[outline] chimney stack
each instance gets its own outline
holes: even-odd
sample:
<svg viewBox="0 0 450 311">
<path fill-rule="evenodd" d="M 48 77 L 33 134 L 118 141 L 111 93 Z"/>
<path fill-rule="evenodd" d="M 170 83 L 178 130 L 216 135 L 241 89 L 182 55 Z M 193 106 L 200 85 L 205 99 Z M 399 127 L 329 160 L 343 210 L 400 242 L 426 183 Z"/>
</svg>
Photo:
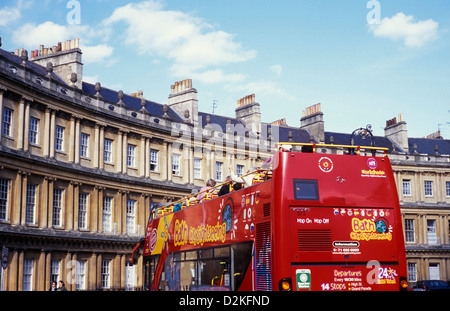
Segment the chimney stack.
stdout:
<svg viewBox="0 0 450 311">
<path fill-rule="evenodd" d="M 255 94 L 245 96 L 237 101 L 238 108 L 235 109 L 236 114 L 236 118 L 244 123 L 252 132 L 257 133 L 261 133 L 261 121 L 260 104 L 255 101 Z"/>
<path fill-rule="evenodd" d="M 302 113 L 302 117 L 300 120 L 301 124 L 300 128 L 306 130 L 317 140 L 321 143 L 324 143 L 325 141 L 324 125 L 323 112 L 321 112 L 321 104 L 320 103 L 307 107 Z"/>
<path fill-rule="evenodd" d="M 55 45 L 50 47 L 44 47 L 44 45 L 40 45 L 38 50 L 33 50 L 30 61 L 31 61 L 45 67 L 49 61 L 53 64 L 54 72 L 60 76 L 68 85 L 72 84 L 71 78 L 73 73 L 77 75 L 76 87 L 82 89 L 82 76 L 83 72 L 82 53 L 79 47 L 79 38 L 68 40 L 63 42 L 59 42 Z"/>
<path fill-rule="evenodd" d="M 195 125 L 198 121 L 198 108 L 197 91 L 192 85 L 192 79 L 187 79 L 175 82 L 171 87 L 171 93 L 169 96 L 169 106 L 182 116 L 184 116 L 187 112 L 192 119 Z"/>
<path fill-rule="evenodd" d="M 403 115 L 399 113 L 398 119 L 395 117 L 391 119 L 386 121 L 386 126 L 384 130 L 385 132 L 385 136 L 391 140 L 395 143 L 406 152 L 408 153 L 409 145 L 407 132 L 406 123 L 403 119 Z"/>
</svg>

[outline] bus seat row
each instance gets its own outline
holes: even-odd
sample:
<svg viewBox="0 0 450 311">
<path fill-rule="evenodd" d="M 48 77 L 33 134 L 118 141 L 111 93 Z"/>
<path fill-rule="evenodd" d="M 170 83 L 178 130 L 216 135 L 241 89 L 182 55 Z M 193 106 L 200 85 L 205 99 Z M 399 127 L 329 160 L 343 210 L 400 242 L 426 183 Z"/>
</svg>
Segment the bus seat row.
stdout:
<svg viewBox="0 0 450 311">
<path fill-rule="evenodd" d="M 183 203 L 176 203 L 165 206 L 155 210 L 152 213 L 152 219 L 158 218 L 172 213 L 183 209 L 187 207 L 193 206 L 199 203 L 197 199 L 197 195 L 192 195 L 181 201 Z M 253 177 L 252 184 L 253 185 L 260 183 L 272 178 L 272 171 L 258 171 L 258 173 Z M 206 192 L 202 200 L 202 202 L 208 201 L 214 199 L 218 197 L 219 189 L 215 187 L 214 189 Z M 234 188 L 232 182 L 229 185 L 229 192 L 237 191 Z"/>
</svg>

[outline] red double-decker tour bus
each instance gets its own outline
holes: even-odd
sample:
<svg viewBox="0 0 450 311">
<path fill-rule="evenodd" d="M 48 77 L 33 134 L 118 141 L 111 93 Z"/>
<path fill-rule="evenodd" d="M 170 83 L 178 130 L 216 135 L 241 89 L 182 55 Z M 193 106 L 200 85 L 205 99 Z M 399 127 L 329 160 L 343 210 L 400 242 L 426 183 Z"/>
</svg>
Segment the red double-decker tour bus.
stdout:
<svg viewBox="0 0 450 311">
<path fill-rule="evenodd" d="M 280 144 L 274 154 L 271 169 L 254 171 L 253 185 L 220 197 L 210 189 L 201 203 L 196 202 L 196 197 L 189 197 L 153 211 L 150 217 L 145 237 L 133 252 L 133 262 L 137 250 L 143 247 L 143 277 L 145 290 L 185 290 L 328 291 L 397 291 L 407 289 L 405 251 L 399 202 L 391 164 L 384 148 L 310 144 Z M 331 148 L 355 150 L 349 154 L 339 154 Z M 332 151 L 327 153 L 316 153 L 317 146 Z M 295 152 L 290 149 L 295 145 L 295 149 L 308 148 L 308 152 Z M 364 148 L 369 156 L 360 154 Z"/>
</svg>

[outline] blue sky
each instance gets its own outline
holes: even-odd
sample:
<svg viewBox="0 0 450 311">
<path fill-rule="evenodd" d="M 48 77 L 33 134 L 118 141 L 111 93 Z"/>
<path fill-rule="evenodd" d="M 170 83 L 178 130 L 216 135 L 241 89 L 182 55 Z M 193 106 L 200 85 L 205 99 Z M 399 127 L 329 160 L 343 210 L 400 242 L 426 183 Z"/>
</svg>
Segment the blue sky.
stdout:
<svg viewBox="0 0 450 311">
<path fill-rule="evenodd" d="M 253 93 L 261 106 L 262 120 L 267 123 L 285 117 L 289 126 L 299 127 L 303 109 L 320 102 L 324 113 L 326 131 L 350 133 L 357 128 L 372 124 L 375 135 L 384 135 L 385 122 L 401 113 L 408 125 L 408 136 L 423 137 L 440 129 L 444 138 L 450 139 L 450 2 L 446 0 L 425 1 L 407 0 L 349 0 L 345 1 L 323 0 L 308 1 L 296 0 L 226 0 L 165 0 L 143 1 L 93 0 L 3 0 L 0 6 L 0 34 L 4 49 L 12 51 L 17 48 L 38 49 L 40 44 L 51 46 L 68 39 L 79 38 L 83 49 L 84 80 L 128 93 L 143 90 L 145 98 L 164 104 L 167 100 L 172 83 L 188 78 L 193 79 L 193 86 L 198 90 L 199 110 L 212 113 L 212 103 L 217 102 L 215 113 L 234 117 L 237 99 Z M 78 15 L 74 10 L 78 4 L 80 9 Z"/>
</svg>

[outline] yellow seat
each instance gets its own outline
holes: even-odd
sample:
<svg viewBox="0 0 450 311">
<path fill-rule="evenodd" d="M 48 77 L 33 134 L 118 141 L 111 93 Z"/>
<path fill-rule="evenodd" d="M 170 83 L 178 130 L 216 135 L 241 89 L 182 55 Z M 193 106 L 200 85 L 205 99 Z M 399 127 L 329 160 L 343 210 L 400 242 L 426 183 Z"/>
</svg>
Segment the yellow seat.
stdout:
<svg viewBox="0 0 450 311">
<path fill-rule="evenodd" d="M 194 196 L 190 198 L 187 201 L 187 206 L 192 206 L 198 204 L 198 200 L 197 200 L 196 196 Z"/>
<path fill-rule="evenodd" d="M 263 173 L 259 173 L 254 176 L 252 181 L 252 185 L 254 185 L 258 183 L 263 182 L 265 179 L 265 174 Z"/>
</svg>

